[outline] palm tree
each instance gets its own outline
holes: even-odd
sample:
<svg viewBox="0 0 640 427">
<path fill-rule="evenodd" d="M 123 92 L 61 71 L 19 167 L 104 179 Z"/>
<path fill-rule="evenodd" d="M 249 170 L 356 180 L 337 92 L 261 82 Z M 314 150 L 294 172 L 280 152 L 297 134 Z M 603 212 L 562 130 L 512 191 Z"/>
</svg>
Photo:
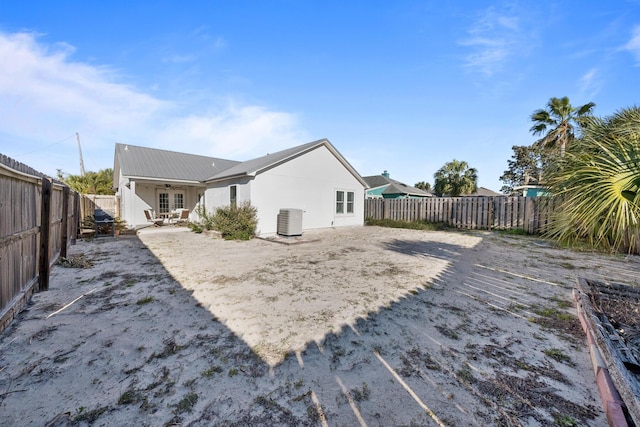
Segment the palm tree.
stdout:
<svg viewBox="0 0 640 427">
<path fill-rule="evenodd" d="M 111 188 L 113 184 L 113 169 L 108 168 L 94 172 L 86 172 L 83 176 L 79 175 L 70 175 L 64 176 L 60 170 L 58 173 L 58 177 L 62 179 L 69 187 L 81 194 L 105 194 L 110 195 L 115 193 Z"/>
<path fill-rule="evenodd" d="M 474 168 L 470 168 L 466 161 L 459 161 L 454 159 L 453 161 L 447 163 L 434 174 L 435 181 L 434 190 L 437 196 L 448 195 L 453 197 L 465 194 L 471 194 L 477 190 L 477 170 Z"/>
<path fill-rule="evenodd" d="M 595 105 L 593 101 L 578 107 L 574 107 L 570 104 L 569 97 L 560 98 L 551 97 L 547 104 L 547 108 L 537 110 L 532 114 L 531 119 L 534 123 L 530 130 L 535 135 L 544 135 L 537 143 L 541 145 L 545 148 L 558 148 L 560 152 L 560 157 L 564 157 L 566 148 L 575 138 L 580 131 L 582 126 L 591 118 L 592 111 Z"/>
<path fill-rule="evenodd" d="M 424 191 L 429 191 L 431 190 L 431 186 L 430 183 L 424 181 L 420 181 L 414 185 L 414 187 Z"/>
<path fill-rule="evenodd" d="M 552 193 L 558 196 L 562 203 L 553 215 L 547 235 L 569 244 L 584 241 L 595 247 L 605 247 L 611 250 L 640 253 L 640 106 L 624 109 L 605 119 L 594 119 L 574 145 L 569 148 L 562 168 L 558 168 L 548 175 L 548 184 Z"/>
</svg>

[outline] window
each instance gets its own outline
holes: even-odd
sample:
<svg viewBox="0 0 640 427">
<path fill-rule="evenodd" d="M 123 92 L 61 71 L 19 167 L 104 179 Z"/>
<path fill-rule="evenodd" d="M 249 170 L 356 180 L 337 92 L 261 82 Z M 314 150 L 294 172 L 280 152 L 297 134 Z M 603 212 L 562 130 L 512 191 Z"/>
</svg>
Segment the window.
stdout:
<svg viewBox="0 0 640 427">
<path fill-rule="evenodd" d="M 336 194 L 336 213 L 339 214 L 343 214 L 344 212 L 344 191 L 337 191 Z"/>
<path fill-rule="evenodd" d="M 354 200 L 355 196 L 354 192 L 347 192 L 347 213 L 353 214 L 354 212 Z"/>
<path fill-rule="evenodd" d="M 230 203 L 231 207 L 236 207 L 237 205 L 237 186 L 235 185 L 231 186 L 230 187 Z"/>
<path fill-rule="evenodd" d="M 355 192 L 349 192 L 338 190 L 336 193 L 336 214 L 354 214 Z M 345 198 L 345 193 L 346 195 L 346 201 Z"/>
</svg>

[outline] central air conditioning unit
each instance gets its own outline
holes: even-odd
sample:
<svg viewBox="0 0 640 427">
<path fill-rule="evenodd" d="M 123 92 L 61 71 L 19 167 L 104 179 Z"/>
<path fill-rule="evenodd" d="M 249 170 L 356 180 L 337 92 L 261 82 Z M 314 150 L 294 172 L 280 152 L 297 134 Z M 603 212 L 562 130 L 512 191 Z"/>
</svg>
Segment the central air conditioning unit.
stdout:
<svg viewBox="0 0 640 427">
<path fill-rule="evenodd" d="M 287 209 L 280 209 L 277 219 L 277 234 L 285 236 L 298 236 L 302 235 L 302 219 L 303 209 L 293 209 L 289 208 Z"/>
</svg>

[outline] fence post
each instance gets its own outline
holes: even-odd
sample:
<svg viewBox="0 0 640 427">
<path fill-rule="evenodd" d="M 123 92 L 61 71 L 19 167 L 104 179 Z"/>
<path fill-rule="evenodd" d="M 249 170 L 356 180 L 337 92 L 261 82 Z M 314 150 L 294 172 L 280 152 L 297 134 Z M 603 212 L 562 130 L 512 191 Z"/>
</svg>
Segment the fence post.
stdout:
<svg viewBox="0 0 640 427">
<path fill-rule="evenodd" d="M 80 233 L 80 196 L 78 192 L 74 191 L 73 195 L 74 203 L 73 224 L 74 228 L 73 233 L 71 239 L 71 244 L 74 245 L 76 244 L 76 240 Z"/>
<path fill-rule="evenodd" d="M 51 208 L 52 184 L 51 180 L 43 176 L 42 181 L 42 201 L 41 210 L 39 266 L 38 288 L 37 292 L 47 291 L 49 287 L 50 260 L 49 251 L 50 242 Z"/>
<path fill-rule="evenodd" d="M 67 250 L 69 222 L 69 187 L 63 187 L 62 208 L 61 238 L 60 247 L 60 256 L 66 259 L 67 255 Z"/>
<path fill-rule="evenodd" d="M 488 214 L 487 212 L 488 219 L 487 217 L 488 225 L 488 230 L 493 230 L 494 226 L 494 208 L 496 197 L 492 196 L 490 199 L 490 203 L 488 205 Z"/>
</svg>

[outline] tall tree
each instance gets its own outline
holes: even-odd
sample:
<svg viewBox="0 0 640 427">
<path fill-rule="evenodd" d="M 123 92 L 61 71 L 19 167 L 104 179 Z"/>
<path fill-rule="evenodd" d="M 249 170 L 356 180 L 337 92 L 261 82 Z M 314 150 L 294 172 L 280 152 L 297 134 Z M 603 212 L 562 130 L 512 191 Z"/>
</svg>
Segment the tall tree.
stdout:
<svg viewBox="0 0 640 427">
<path fill-rule="evenodd" d="M 58 177 L 71 188 L 81 194 L 92 194 L 111 195 L 115 193 L 112 189 L 113 181 L 113 169 L 109 168 L 94 172 L 86 172 L 83 176 L 77 175 L 64 175 L 60 170 L 58 173 Z"/>
<path fill-rule="evenodd" d="M 508 168 L 499 179 L 505 184 L 501 190 L 503 193 L 508 194 L 512 192 L 514 187 L 530 184 L 542 184 L 543 171 L 548 162 L 548 153 L 539 145 L 535 144 L 531 146 L 517 146 L 515 144 L 512 148 L 513 152 L 512 158 L 508 162 Z"/>
<path fill-rule="evenodd" d="M 592 112 L 595 106 L 593 101 L 578 107 L 573 107 L 570 103 L 569 98 L 565 96 L 561 98 L 552 97 L 547 104 L 547 108 L 534 111 L 531 118 L 534 124 L 530 130 L 534 135 L 544 135 L 537 143 L 541 145 L 545 148 L 558 149 L 561 157 L 564 157 L 567 145 L 571 143 L 579 134 L 583 125 L 592 117 Z"/>
<path fill-rule="evenodd" d="M 447 163 L 434 174 L 435 181 L 434 186 L 434 190 L 437 196 L 447 195 L 450 196 L 459 196 L 465 194 L 471 194 L 477 190 L 477 169 L 469 167 L 467 161 L 459 161 L 454 159 L 453 161 Z"/>
<path fill-rule="evenodd" d="M 414 187 L 420 189 L 424 191 L 430 191 L 431 189 L 431 185 L 429 182 L 421 181 L 414 185 Z"/>
<path fill-rule="evenodd" d="M 561 205 L 554 213 L 548 231 L 548 236 L 568 243 L 584 241 L 594 246 L 633 253 L 640 253 L 640 107 L 632 107 L 620 111 L 613 116 L 602 119 L 594 119 L 574 146 L 569 147 L 562 168 L 558 168 L 547 176 L 548 185 L 552 193 L 560 197 Z"/>
</svg>

